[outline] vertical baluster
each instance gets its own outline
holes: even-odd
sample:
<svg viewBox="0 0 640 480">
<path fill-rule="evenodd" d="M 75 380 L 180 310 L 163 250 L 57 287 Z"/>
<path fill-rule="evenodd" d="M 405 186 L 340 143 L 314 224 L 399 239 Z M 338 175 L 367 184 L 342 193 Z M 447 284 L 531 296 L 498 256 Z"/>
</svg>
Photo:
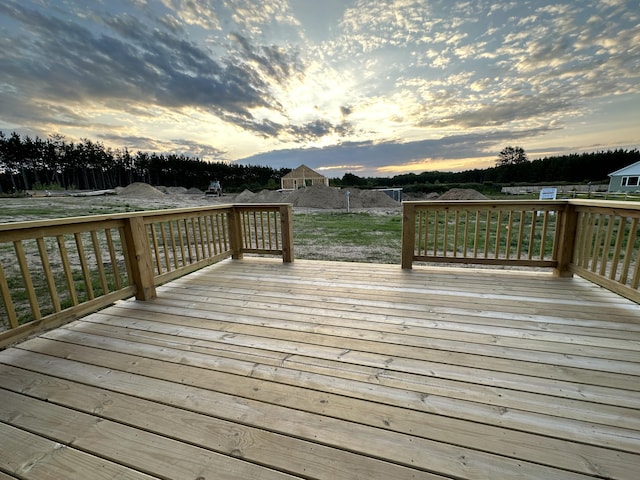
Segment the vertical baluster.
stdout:
<svg viewBox="0 0 640 480">
<path fill-rule="evenodd" d="M 230 241 L 229 234 L 230 225 L 228 224 L 229 220 L 228 215 L 221 214 L 219 217 L 219 221 L 218 225 L 219 231 L 219 235 L 222 242 L 222 250 L 226 251 L 230 249 Z"/>
<path fill-rule="evenodd" d="M 633 258 L 633 253 L 637 236 L 638 224 L 638 218 L 633 218 L 630 223 L 629 233 L 627 237 L 627 242 L 624 259 L 623 268 L 621 272 L 620 279 L 620 283 L 627 285 L 629 271 Z M 640 263 L 640 258 L 636 258 L 636 264 Z"/>
<path fill-rule="evenodd" d="M 90 271 L 88 265 L 85 251 L 82 239 L 80 233 L 75 233 L 74 236 L 80 263 L 83 278 L 87 292 L 87 296 L 88 300 L 92 300 L 95 298 Z"/>
<path fill-rule="evenodd" d="M 273 242 L 272 235 L 275 231 L 275 237 L 276 247 L 277 251 L 279 249 L 278 244 L 279 243 L 277 233 L 277 215 L 275 212 L 271 213 L 272 212 L 267 212 L 267 236 L 269 243 L 268 245 L 270 250 L 273 249 Z M 273 233 L 272 230 L 272 218 L 273 220 Z"/>
<path fill-rule="evenodd" d="M 500 244 L 502 229 L 502 218 L 503 214 L 502 210 L 498 210 L 497 215 L 496 231 L 495 240 L 494 258 L 498 259 L 500 256 L 501 247 Z"/>
<path fill-rule="evenodd" d="M 43 271 L 54 311 L 57 312 L 61 311 L 61 307 L 55 281 L 49 260 L 49 258 L 44 239 L 45 238 L 39 237 L 36 241 L 40 257 L 42 263 Z"/>
<path fill-rule="evenodd" d="M 417 254 L 418 256 L 422 255 L 422 251 L 423 241 L 425 242 L 424 245 L 425 246 L 424 255 L 426 255 L 426 232 L 423 232 L 424 224 L 424 216 L 425 212 L 421 210 L 417 212 L 417 219 L 418 225 L 417 240 L 418 238 L 417 247 Z M 424 234 L 424 239 L 423 237 Z"/>
<path fill-rule="evenodd" d="M 583 255 L 582 260 L 580 265 L 587 269 L 593 255 L 595 245 L 593 241 L 594 228 L 597 218 L 597 214 L 589 212 L 585 219 L 586 225 L 583 250 Z"/>
<path fill-rule="evenodd" d="M 171 253 L 173 261 L 173 265 L 174 269 L 178 269 L 179 265 L 178 252 L 176 242 L 176 232 L 174 226 L 174 221 L 169 220 L 168 222 L 169 237 L 170 241 Z"/>
<path fill-rule="evenodd" d="M 468 210 L 464 210 L 465 223 L 463 239 L 463 257 L 467 257 L 468 248 L 469 234 L 470 215 L 470 211 Z"/>
<path fill-rule="evenodd" d="M 260 228 L 261 236 L 260 234 L 261 242 L 261 246 L 257 248 L 267 249 L 267 240 L 265 235 L 264 220 L 264 214 L 269 212 L 260 212 L 259 216 L 260 222 Z M 256 231 L 257 229 L 257 224 L 256 226 Z M 256 235 L 257 237 L 257 232 Z"/>
<path fill-rule="evenodd" d="M 481 212 L 478 210 L 476 210 L 475 215 L 475 226 L 473 246 L 473 258 L 478 258 L 478 253 L 480 242 L 480 222 Z"/>
<path fill-rule="evenodd" d="M 111 230 L 107 228 L 104 232 L 107 244 L 113 274 L 114 278 L 114 282 L 116 290 L 118 290 L 122 288 L 121 274 L 118 266 L 116 252 L 112 235 Z"/>
<path fill-rule="evenodd" d="M 457 258 L 458 242 L 459 228 L 460 214 L 460 210 L 456 209 L 454 219 L 454 225 L 453 246 L 453 256 Z"/>
<path fill-rule="evenodd" d="M 433 213 L 434 213 L 434 222 L 433 245 L 433 256 L 437 256 L 438 252 L 439 236 L 439 229 L 440 211 L 436 209 Z"/>
<path fill-rule="evenodd" d="M 516 259 L 520 260 L 522 257 L 522 253 L 524 240 L 524 236 L 526 221 L 527 213 L 524 209 L 520 213 L 517 240 Z"/>
<path fill-rule="evenodd" d="M 200 260 L 201 258 L 200 249 L 198 248 L 199 244 L 198 231 L 196 225 L 196 220 L 195 216 L 191 216 L 190 220 L 192 235 L 192 239 L 194 247 L 195 255 L 195 260 L 196 262 Z"/>
<path fill-rule="evenodd" d="M 159 251 L 155 224 L 151 222 L 148 227 L 150 233 L 153 250 L 155 258 L 156 270 L 158 275 L 162 274 L 162 264 Z"/>
<path fill-rule="evenodd" d="M 205 250 L 206 241 L 205 240 L 204 230 L 203 226 L 204 218 L 203 216 L 197 216 L 196 219 L 198 227 L 199 243 L 201 251 L 201 257 L 202 259 L 207 258 L 207 253 Z"/>
<path fill-rule="evenodd" d="M 537 228 L 537 223 L 538 211 L 532 211 L 532 217 L 530 231 L 530 235 L 527 259 L 532 260 L 533 259 L 535 247 L 535 243 Z"/>
<path fill-rule="evenodd" d="M 100 282 L 102 290 L 102 295 L 108 294 L 109 290 L 102 257 L 101 248 L 96 231 L 91 231 L 91 237 L 92 245 L 95 257 L 96 266 L 98 271 L 98 275 Z"/>
<path fill-rule="evenodd" d="M 207 248 L 208 257 L 212 257 L 214 255 L 212 245 L 213 238 L 212 233 L 212 227 L 213 215 L 208 215 L 203 217 L 204 221 L 204 230 Z"/>
<path fill-rule="evenodd" d="M 210 227 L 211 233 L 210 231 L 212 247 L 213 255 L 217 255 L 219 252 L 219 239 L 217 233 L 218 216 L 215 212 L 211 216 Z"/>
<path fill-rule="evenodd" d="M 484 258 L 488 258 L 490 238 L 491 228 L 491 222 L 492 212 L 488 210 L 486 213 L 485 237 L 484 248 Z"/>
<path fill-rule="evenodd" d="M 31 309 L 32 315 L 36 320 L 41 318 L 41 314 L 30 271 L 29 270 L 26 258 L 24 247 L 21 241 L 18 240 L 13 242 L 20 270 L 22 274 L 25 289 Z"/>
<path fill-rule="evenodd" d="M 624 237 L 627 219 L 626 217 L 619 217 L 618 230 L 615 241 L 611 269 L 609 277 L 610 279 L 615 280 L 616 276 L 622 248 Z"/>
<path fill-rule="evenodd" d="M 167 236 L 167 225 L 165 225 L 165 222 L 158 222 L 158 227 L 161 233 L 162 246 L 164 255 L 164 261 L 165 267 L 167 272 L 171 271 L 171 260 L 168 241 Z"/>
<path fill-rule="evenodd" d="M 602 251 L 600 267 L 599 273 L 601 276 L 605 276 L 610 254 L 611 240 L 613 235 L 615 220 L 611 215 L 607 215 L 607 220 L 608 224 Z"/>
<path fill-rule="evenodd" d="M 540 257 L 539 255 L 540 260 L 544 260 L 547 240 L 549 221 L 549 211 L 545 210 L 543 214 L 543 223 L 541 232 L 540 253 Z"/>
<path fill-rule="evenodd" d="M 602 214 L 595 214 L 594 224 L 597 223 L 597 225 L 594 242 L 594 248 L 593 253 L 591 257 L 591 271 L 594 272 L 596 271 L 601 252 L 601 247 L 603 228 L 603 223 L 604 223 Z M 588 264 L 583 267 L 587 268 Z"/>
<path fill-rule="evenodd" d="M 8 317 L 9 323 L 10 328 L 16 328 L 19 326 L 16 312 L 14 304 L 8 286 L 7 280 L 1 262 L 0 264 L 0 293 L 3 299 L 6 313 Z"/>
</svg>

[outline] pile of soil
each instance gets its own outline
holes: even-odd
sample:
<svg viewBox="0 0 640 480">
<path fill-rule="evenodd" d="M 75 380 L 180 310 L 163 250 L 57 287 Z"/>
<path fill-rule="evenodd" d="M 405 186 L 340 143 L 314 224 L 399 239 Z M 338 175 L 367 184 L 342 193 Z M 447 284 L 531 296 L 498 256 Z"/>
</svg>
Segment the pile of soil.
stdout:
<svg viewBox="0 0 640 480">
<path fill-rule="evenodd" d="M 487 200 L 490 199 L 477 191 L 472 189 L 464 189 L 454 188 L 444 193 L 444 194 L 437 198 L 439 200 Z"/>
<path fill-rule="evenodd" d="M 289 192 L 281 192 L 270 190 L 264 190 L 255 194 L 247 190 L 243 191 L 234 199 L 234 203 L 290 203 L 295 207 L 326 209 L 344 209 L 347 205 L 347 191 L 349 194 L 349 206 L 354 209 L 365 208 L 397 208 L 400 204 L 381 191 L 369 190 L 361 190 L 353 188 L 343 189 L 338 189 L 321 185 L 316 185 Z"/>
<path fill-rule="evenodd" d="M 145 183 L 135 182 L 123 188 L 117 188 L 116 193 L 121 196 L 132 197 L 162 197 L 166 194 L 154 187 Z"/>
<path fill-rule="evenodd" d="M 188 190 L 184 187 L 167 187 L 163 190 L 158 187 L 159 190 L 163 191 L 168 194 L 183 194 L 188 193 Z"/>
</svg>

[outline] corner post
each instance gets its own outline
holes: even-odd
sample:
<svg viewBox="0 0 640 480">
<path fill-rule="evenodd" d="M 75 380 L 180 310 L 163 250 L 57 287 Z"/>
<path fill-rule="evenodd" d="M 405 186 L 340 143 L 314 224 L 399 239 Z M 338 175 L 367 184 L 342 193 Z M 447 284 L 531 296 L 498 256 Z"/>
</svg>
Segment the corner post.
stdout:
<svg viewBox="0 0 640 480">
<path fill-rule="evenodd" d="M 415 204 L 409 203 L 403 203 L 402 235 L 401 248 L 401 265 L 402 269 L 412 269 L 413 258 L 415 247 L 415 231 L 416 209 Z"/>
<path fill-rule="evenodd" d="M 554 276 L 563 277 L 571 277 L 572 273 L 569 268 L 572 261 L 577 240 L 576 236 L 578 223 L 578 214 L 574 205 L 567 201 L 562 213 L 557 240 L 558 241 L 557 250 L 557 266 L 553 272 Z"/>
<path fill-rule="evenodd" d="M 283 258 L 283 263 L 292 263 L 294 260 L 294 251 L 293 247 L 294 243 L 293 234 L 293 209 L 291 204 L 286 204 L 279 207 L 281 226 Z"/>
<path fill-rule="evenodd" d="M 136 299 L 141 300 L 148 300 L 156 297 L 156 291 L 154 283 L 154 279 L 153 266 L 148 236 L 143 217 L 139 216 L 133 216 L 125 219 L 124 233 L 126 245 L 126 254 L 129 259 L 130 270 L 131 279 L 136 287 Z"/>
<path fill-rule="evenodd" d="M 232 206 L 228 214 L 230 246 L 232 251 L 232 258 L 240 261 L 243 257 L 243 245 L 242 230 L 241 213 L 236 206 Z"/>
</svg>

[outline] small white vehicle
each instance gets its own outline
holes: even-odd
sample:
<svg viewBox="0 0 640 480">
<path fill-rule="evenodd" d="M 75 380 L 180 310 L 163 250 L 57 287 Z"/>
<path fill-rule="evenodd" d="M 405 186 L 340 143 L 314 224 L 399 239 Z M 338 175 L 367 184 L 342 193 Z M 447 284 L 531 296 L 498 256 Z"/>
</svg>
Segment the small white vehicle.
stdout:
<svg viewBox="0 0 640 480">
<path fill-rule="evenodd" d="M 222 188 L 220 182 L 216 180 L 212 181 L 211 181 L 208 188 L 205 192 L 205 196 L 222 196 Z"/>
</svg>

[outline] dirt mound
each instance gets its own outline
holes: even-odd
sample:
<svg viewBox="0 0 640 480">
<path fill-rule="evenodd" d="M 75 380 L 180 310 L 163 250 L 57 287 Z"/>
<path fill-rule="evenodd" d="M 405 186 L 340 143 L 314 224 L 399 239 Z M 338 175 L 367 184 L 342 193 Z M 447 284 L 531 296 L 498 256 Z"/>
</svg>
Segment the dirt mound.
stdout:
<svg viewBox="0 0 640 480">
<path fill-rule="evenodd" d="M 145 183 L 135 182 L 121 189 L 117 189 L 117 193 L 121 196 L 134 197 L 161 197 L 166 195 L 156 188 L 150 185 Z"/>
<path fill-rule="evenodd" d="M 440 200 L 487 200 L 490 199 L 477 191 L 472 189 L 461 189 L 455 188 L 446 192 L 437 199 Z"/>
<path fill-rule="evenodd" d="M 237 203 L 250 203 L 254 202 L 255 194 L 246 188 L 245 190 L 236 196 L 235 201 Z"/>
<path fill-rule="evenodd" d="M 171 194 L 182 194 L 189 193 L 189 191 L 184 187 L 166 187 L 165 189 L 166 193 Z"/>
<path fill-rule="evenodd" d="M 281 192 L 270 190 L 265 189 L 255 194 L 254 195 L 252 200 L 249 201 L 256 203 L 277 203 L 284 202 L 284 196 Z"/>
<path fill-rule="evenodd" d="M 316 185 L 289 192 L 281 192 L 270 190 L 263 190 L 255 194 L 246 189 L 235 198 L 235 203 L 290 203 L 296 207 L 327 209 L 344 209 L 347 205 L 347 191 L 349 194 L 349 208 L 375 208 L 398 207 L 399 203 L 395 201 L 383 192 L 372 190 L 361 190 L 353 188 L 343 189 L 338 189 L 321 185 Z"/>
<path fill-rule="evenodd" d="M 204 192 L 196 187 L 192 187 L 181 193 L 183 193 L 193 195 L 202 195 Z"/>
</svg>

